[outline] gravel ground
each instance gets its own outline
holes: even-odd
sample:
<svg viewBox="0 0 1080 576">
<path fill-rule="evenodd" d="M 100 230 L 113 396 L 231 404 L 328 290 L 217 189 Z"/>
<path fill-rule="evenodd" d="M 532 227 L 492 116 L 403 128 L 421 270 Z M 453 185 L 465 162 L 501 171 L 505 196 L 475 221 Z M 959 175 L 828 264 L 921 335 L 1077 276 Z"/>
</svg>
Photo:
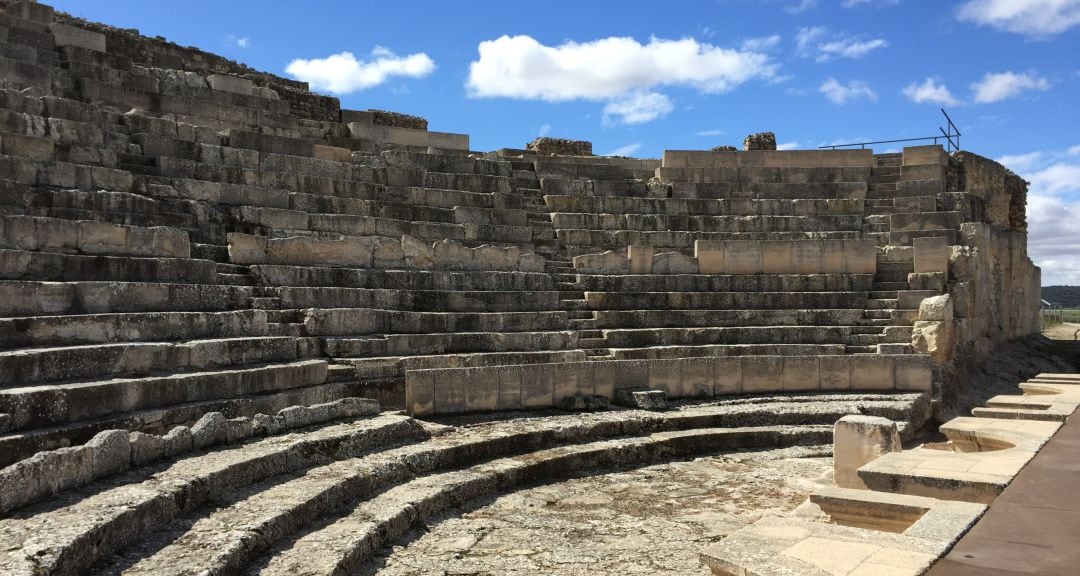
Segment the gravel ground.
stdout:
<svg viewBox="0 0 1080 576">
<path fill-rule="evenodd" d="M 785 514 L 805 501 L 806 495 L 820 485 L 831 483 L 831 460 L 820 449 L 794 448 L 702 458 L 575 478 L 560 483 L 529 488 L 484 501 L 469 512 L 454 511 L 433 521 L 426 532 L 414 532 L 405 545 L 383 550 L 367 574 L 416 575 L 543 574 L 547 575 L 710 574 L 697 557 L 703 548 L 766 514 Z"/>
</svg>

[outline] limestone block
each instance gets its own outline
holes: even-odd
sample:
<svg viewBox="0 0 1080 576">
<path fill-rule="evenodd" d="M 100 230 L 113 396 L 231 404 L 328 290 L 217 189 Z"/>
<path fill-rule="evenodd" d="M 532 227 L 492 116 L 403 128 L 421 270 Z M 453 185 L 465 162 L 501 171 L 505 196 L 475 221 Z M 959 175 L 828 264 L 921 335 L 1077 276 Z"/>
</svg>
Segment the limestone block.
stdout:
<svg viewBox="0 0 1080 576">
<path fill-rule="evenodd" d="M 55 152 L 55 140 L 48 138 L 40 138 L 12 133 L 2 133 L 0 137 L 0 151 L 3 155 L 17 157 L 42 162 L 53 161 Z"/>
<path fill-rule="evenodd" d="M 166 443 L 163 437 L 156 435 L 139 432 L 135 431 L 130 433 L 128 438 L 131 452 L 131 465 L 138 467 L 159 460 L 164 456 Z"/>
<path fill-rule="evenodd" d="M 914 273 L 948 273 L 950 251 L 947 238 L 943 237 L 912 238 L 912 243 L 914 255 Z"/>
<path fill-rule="evenodd" d="M 682 362 L 678 360 L 668 359 L 660 359 L 656 360 L 651 360 L 648 365 L 648 388 L 662 391 L 674 397 L 682 396 L 682 376 L 681 372 Z"/>
<path fill-rule="evenodd" d="M 227 236 L 229 256 L 231 262 L 235 264 L 265 264 L 269 262 L 268 249 L 268 241 L 266 237 L 230 232 Z"/>
<path fill-rule="evenodd" d="M 318 159 L 326 160 L 345 163 L 351 163 L 352 153 L 350 149 L 319 144 L 313 144 L 313 156 Z"/>
<path fill-rule="evenodd" d="M 187 453 L 193 449 L 193 436 L 190 428 L 186 426 L 177 426 L 170 430 L 163 438 L 165 442 L 164 453 L 165 457 L 171 457 Z"/>
<path fill-rule="evenodd" d="M 951 322 L 953 318 L 953 306 L 951 297 L 947 294 L 923 299 L 919 306 L 919 320 L 924 321 L 947 321 Z"/>
<path fill-rule="evenodd" d="M 635 409 L 655 411 L 666 410 L 668 406 L 666 393 L 662 390 L 657 390 L 634 388 L 621 388 L 616 390 L 613 400 L 615 404 Z"/>
<path fill-rule="evenodd" d="M 594 393 L 593 379 L 594 363 L 590 362 L 566 362 L 555 365 L 554 391 L 554 398 L 561 398 L 579 393 L 590 394 Z"/>
<path fill-rule="evenodd" d="M 437 269 L 456 270 L 467 270 L 474 269 L 474 250 L 452 240 L 446 239 L 439 242 L 434 245 L 434 262 L 433 267 Z"/>
<path fill-rule="evenodd" d="M 819 386 L 819 359 L 814 356 L 791 356 L 784 358 L 782 390 L 786 392 L 791 391 L 800 391 L 817 390 Z"/>
<path fill-rule="evenodd" d="M 233 76 L 218 74 L 212 74 L 206 78 L 212 90 L 216 90 L 251 96 L 253 95 L 255 86 L 250 80 Z"/>
<path fill-rule="evenodd" d="M 378 241 L 376 237 L 349 237 L 337 240 L 308 237 L 289 237 L 281 239 L 272 239 L 268 241 L 268 255 L 270 264 L 303 265 L 322 265 L 372 267 L 375 246 Z"/>
<path fill-rule="evenodd" d="M 909 273 L 907 279 L 910 290 L 927 290 L 939 293 L 944 292 L 947 278 L 946 273 Z"/>
<path fill-rule="evenodd" d="M 743 147 L 743 151 L 762 150 L 771 150 L 775 151 L 777 147 L 776 137 L 774 133 L 770 132 L 763 132 L 748 135 L 744 138 Z"/>
<path fill-rule="evenodd" d="M 721 274 L 725 273 L 725 249 L 723 241 L 711 241 L 695 240 L 695 257 L 698 261 L 700 274 Z"/>
<path fill-rule="evenodd" d="M 404 265 L 404 253 L 401 241 L 382 237 L 376 237 L 372 251 L 372 263 L 373 267 L 381 269 L 401 269 Z"/>
<path fill-rule="evenodd" d="M 406 398 L 405 403 L 408 414 L 412 416 L 422 416 L 435 413 L 435 405 L 434 376 L 431 371 L 423 370 L 411 371 L 406 371 L 406 383 L 405 390 Z"/>
<path fill-rule="evenodd" d="M 848 390 L 850 387 L 850 373 L 851 367 L 850 356 L 822 356 L 818 358 L 819 382 L 819 387 L 822 391 L 833 390 Z"/>
<path fill-rule="evenodd" d="M 697 274 L 699 270 L 697 259 L 678 252 L 664 252 L 655 255 L 653 262 L 653 268 L 652 272 L 655 274 Z"/>
<path fill-rule="evenodd" d="M 789 274 L 794 270 L 793 259 L 793 243 L 789 241 L 762 241 L 761 246 L 762 272 L 766 274 Z"/>
<path fill-rule="evenodd" d="M 558 403 L 558 408 L 565 411 L 580 412 L 588 412 L 605 410 L 609 408 L 610 402 L 609 397 L 593 394 L 574 393 L 573 395 L 564 397 Z"/>
<path fill-rule="evenodd" d="M 522 371 L 517 366 L 503 366 L 495 369 L 498 382 L 498 410 L 517 410 L 521 408 L 521 393 Z"/>
<path fill-rule="evenodd" d="M 599 254 L 589 254 L 573 257 L 573 264 L 575 271 L 582 274 L 607 274 L 624 275 L 629 273 L 630 267 L 629 259 L 623 255 L 610 250 Z"/>
<path fill-rule="evenodd" d="M 60 47 L 65 46 L 73 46 L 99 52 L 106 52 L 106 38 L 104 34 L 85 29 L 54 22 L 49 25 L 49 29 L 53 36 L 56 46 Z"/>
<path fill-rule="evenodd" d="M 856 472 L 859 468 L 885 454 L 902 450 L 899 432 L 895 422 L 881 417 L 857 415 L 847 415 L 834 424 L 834 484 L 839 487 L 868 490 L 868 488 Z"/>
<path fill-rule="evenodd" d="M 871 274 L 876 273 L 877 253 L 877 248 L 875 240 L 844 240 L 844 250 L 845 272 L 851 274 Z"/>
<path fill-rule="evenodd" d="M 226 439 L 226 418 L 221 412 L 209 412 L 201 417 L 191 428 L 192 447 L 197 450 L 209 447 L 213 445 L 223 443 Z"/>
<path fill-rule="evenodd" d="M 521 409 L 550 407 L 554 405 L 555 371 L 555 364 L 534 364 L 521 366 Z"/>
<path fill-rule="evenodd" d="M 724 273 L 733 275 L 748 274 L 760 274 L 762 270 L 762 256 L 761 243 L 757 241 L 729 241 L 724 243 Z"/>
<path fill-rule="evenodd" d="M 823 253 L 822 260 L 822 273 L 829 274 L 846 273 L 846 261 L 844 240 L 830 239 L 826 239 L 822 241 L 822 249 Z"/>
<path fill-rule="evenodd" d="M 429 269 L 433 267 L 434 257 L 434 249 L 432 245 L 409 235 L 403 235 L 400 242 L 403 255 L 403 263 L 406 268 L 425 269 Z"/>
<path fill-rule="evenodd" d="M 892 357 L 868 354 L 850 357 L 850 389 L 855 390 L 875 391 L 880 390 L 892 390 L 894 386 L 894 369 Z"/>
<path fill-rule="evenodd" d="M 916 321 L 914 325 L 912 335 L 912 347 L 918 352 L 931 355 L 935 363 L 944 363 L 952 357 L 954 331 L 952 327 L 952 321 Z"/>
<path fill-rule="evenodd" d="M 740 394 L 743 390 L 743 382 L 742 361 L 742 357 L 719 357 L 712 360 L 714 382 L 713 393 L 716 396 L 732 394 Z"/>
<path fill-rule="evenodd" d="M 52 23 L 54 16 L 54 11 L 53 7 L 39 3 L 35 0 L 19 0 L 8 5 L 5 10 L 7 14 L 10 14 L 22 19 L 44 24 L 48 24 Z"/>
<path fill-rule="evenodd" d="M 748 356 L 742 358 L 742 393 L 777 392 L 782 390 L 784 358 L 775 356 Z"/>
<path fill-rule="evenodd" d="M 792 265 L 791 272 L 797 274 L 818 274 L 824 272 L 824 246 L 821 240 L 803 240 L 792 242 Z"/>
<path fill-rule="evenodd" d="M 947 165 L 949 159 L 948 154 L 941 145 L 933 145 L 904 147 L 903 152 L 903 164 L 907 165 L 930 164 Z"/>
<path fill-rule="evenodd" d="M 521 255 L 521 249 L 515 246 L 505 247 L 486 245 L 482 245 L 474 250 L 473 262 L 476 269 L 488 271 L 517 271 Z"/>
<path fill-rule="evenodd" d="M 523 254 L 519 261 L 519 271 L 530 273 L 541 273 L 545 271 L 546 267 L 546 260 L 542 257 L 532 253 L 528 254 Z"/>
<path fill-rule="evenodd" d="M 933 379 L 930 358 L 924 355 L 904 354 L 894 358 L 894 374 L 895 386 L 897 390 L 926 392 L 931 394 Z"/>
<path fill-rule="evenodd" d="M 651 246 L 641 246 L 629 245 L 627 255 L 629 262 L 629 274 L 651 274 L 653 269 L 653 262 L 655 254 L 655 248 Z"/>
<path fill-rule="evenodd" d="M 98 433 L 86 445 L 92 450 L 93 466 L 93 474 L 95 478 L 122 471 L 130 467 L 131 461 L 131 449 L 128 438 L 129 434 L 126 430 L 109 430 Z"/>
<path fill-rule="evenodd" d="M 674 395 L 690 398 L 700 398 L 711 397 L 713 393 L 715 374 L 715 358 L 701 357 L 703 358 L 687 358 L 679 360 L 681 380 L 681 394 Z"/>
</svg>

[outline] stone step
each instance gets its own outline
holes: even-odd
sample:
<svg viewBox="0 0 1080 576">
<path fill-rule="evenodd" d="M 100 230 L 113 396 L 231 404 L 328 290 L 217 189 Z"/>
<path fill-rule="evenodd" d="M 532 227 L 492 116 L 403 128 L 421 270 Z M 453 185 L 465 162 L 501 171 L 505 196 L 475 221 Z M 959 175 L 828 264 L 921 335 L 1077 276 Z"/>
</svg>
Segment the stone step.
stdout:
<svg viewBox="0 0 1080 576">
<path fill-rule="evenodd" d="M 357 379 L 362 381 L 404 378 L 406 370 L 438 369 L 547 363 L 574 362 L 584 361 L 586 355 L 580 350 L 535 350 L 530 351 L 500 352 L 452 353 L 447 354 L 359 358 L 337 358 L 336 362 L 353 366 Z"/>
<path fill-rule="evenodd" d="M 883 341 L 884 339 L 883 335 L 879 334 L 853 334 L 848 337 L 846 344 L 849 346 L 849 351 L 851 346 L 875 346 Z"/>
<path fill-rule="evenodd" d="M 222 312 L 154 312 L 87 314 L 56 316 L 40 316 L 0 318 L 0 349 L 51 345 L 56 346 L 145 341 L 187 340 L 267 335 L 267 313 L 260 310 L 242 310 Z"/>
<path fill-rule="evenodd" d="M 513 332 L 563 330 L 567 325 L 568 318 L 565 311 L 512 312 L 490 313 L 468 312 L 421 312 L 356 308 L 314 308 L 305 310 L 304 329 L 308 336 L 354 336 L 382 334 L 419 334 L 461 332 L 465 333 L 486 332 Z"/>
<path fill-rule="evenodd" d="M 865 274 L 844 274 L 784 275 L 777 274 L 761 275 L 730 275 L 710 274 L 688 275 L 592 275 L 582 274 L 575 277 L 591 292 L 817 292 L 844 291 L 869 292 L 874 284 L 874 276 Z"/>
<path fill-rule="evenodd" d="M 348 458 L 404 441 L 417 440 L 427 435 L 411 418 L 395 415 L 384 415 L 355 422 L 325 426 L 305 434 L 277 436 L 182 459 L 164 470 L 135 470 L 120 477 L 114 487 L 92 487 L 71 491 L 75 498 L 59 506 L 48 503 L 31 507 L 32 514 L 2 519 L 4 548 L 23 552 L 0 559 L 0 570 L 10 574 L 33 573 L 73 574 L 84 573 L 92 566 L 144 538 L 148 532 L 215 499 L 220 499 L 261 481 L 324 463 L 327 458 Z M 95 547 L 83 544 L 88 537 L 99 543 Z M 177 492 L 187 494 L 181 502 L 174 499 Z M 51 531 L 50 527 L 65 526 L 63 531 Z"/>
<path fill-rule="evenodd" d="M 830 344 L 719 344 L 652 346 L 641 348 L 616 348 L 609 346 L 612 359 L 621 360 L 669 359 L 711 357 L 744 356 L 829 356 L 845 354 L 845 345 L 840 343 Z"/>
<path fill-rule="evenodd" d="M 897 306 L 897 299 L 867 299 L 866 304 L 866 309 L 895 309 Z"/>
<path fill-rule="evenodd" d="M 711 216 L 747 215 L 794 216 L 857 214 L 862 211 L 862 199 L 771 199 L 763 200 L 748 198 L 697 199 L 689 198 L 643 198 L 612 196 L 550 195 L 543 198 L 551 213 L 577 213 L 621 215 Z"/>
<path fill-rule="evenodd" d="M 706 327 L 775 326 L 858 326 L 863 320 L 863 309 L 796 309 L 782 310 L 764 309 L 760 310 L 702 309 L 667 309 L 663 310 L 603 310 L 595 312 L 595 323 L 598 328 L 683 328 Z"/>
<path fill-rule="evenodd" d="M 878 354 L 878 345 L 849 345 L 845 347 L 848 354 Z"/>
<path fill-rule="evenodd" d="M 551 218 L 552 224 L 559 231 L 583 230 L 608 231 L 677 232 L 740 233 L 842 231 L 858 230 L 862 224 L 863 214 L 861 210 L 855 214 L 798 216 L 749 215 L 727 215 L 705 216 L 572 213 L 553 213 Z"/>
<path fill-rule="evenodd" d="M 550 291 L 554 289 L 554 281 L 549 274 L 537 273 L 484 271 L 480 272 L 440 270 L 393 270 L 273 265 L 256 265 L 251 267 L 251 274 L 258 279 L 260 286 L 361 288 L 393 290 L 482 291 Z"/>
<path fill-rule="evenodd" d="M 749 240 L 807 240 L 824 239 L 841 240 L 846 239 L 855 240 L 862 239 L 860 218 L 857 228 L 851 230 L 803 231 L 720 232 L 658 231 L 646 231 L 630 230 L 608 231 L 577 229 L 557 229 L 558 240 L 566 245 L 569 252 L 575 255 L 611 250 L 623 250 L 627 245 L 649 246 L 666 250 L 672 249 L 689 251 L 693 249 L 696 241 Z"/>
<path fill-rule="evenodd" d="M 417 290 L 313 287 L 286 287 L 281 288 L 279 292 L 282 306 L 286 308 L 365 308 L 408 310 L 420 312 L 499 312 L 556 310 L 559 306 L 559 292 L 554 290 L 543 291 L 481 290 Z"/>
<path fill-rule="evenodd" d="M 717 199 L 732 198 L 759 199 L 855 199 L 864 197 L 869 176 L 864 169 L 855 169 L 864 172 L 856 177 L 860 180 L 834 181 L 822 181 L 819 179 L 836 179 L 836 174 L 825 174 L 833 168 L 822 168 L 817 175 L 812 170 L 794 169 L 785 174 L 774 168 L 740 167 L 745 173 L 729 179 L 720 178 L 715 180 L 702 182 L 673 182 L 671 192 L 673 198 Z M 744 181 L 752 177 L 752 172 L 772 172 L 774 178 L 769 181 Z M 661 168 L 661 173 L 672 169 Z M 783 181 L 783 179 L 796 180 L 798 181 Z M 807 178 L 815 179 L 807 182 Z M 662 181 L 666 177 L 661 175 Z"/>
<path fill-rule="evenodd" d="M 0 278 L 12 280 L 51 281 L 57 282 L 78 281 L 107 281 L 126 282 L 131 281 L 173 283 L 216 284 L 220 281 L 215 262 L 183 258 L 153 258 L 79 255 L 0 249 Z"/>
<path fill-rule="evenodd" d="M 718 344 L 827 344 L 844 343 L 851 335 L 851 326 L 770 326 L 766 327 L 752 326 L 740 326 L 738 327 L 696 327 L 691 330 L 676 328 L 604 329 L 604 336 L 609 346 L 615 348 L 633 348 L 649 346 L 688 346 Z"/>
<path fill-rule="evenodd" d="M 289 361 L 311 356 L 317 351 L 314 342 L 305 339 L 265 336 L 253 336 L 174 342 L 125 342 L 14 349 L 0 352 L 0 390 L 15 390 L 41 383 L 108 377 L 142 375 L 160 371 L 200 370 L 242 364 Z"/>
<path fill-rule="evenodd" d="M 15 316 L 155 312 L 204 311 L 222 311 L 246 307 L 253 288 L 221 285 L 133 282 L 103 282 L 89 281 L 49 282 L 0 280 L 0 316 Z"/>
<path fill-rule="evenodd" d="M 323 338 L 323 349 L 326 355 L 336 358 L 430 355 L 459 353 L 575 349 L 578 344 L 578 333 L 572 331 L 526 332 L 467 332 L 412 334 L 394 334 L 361 338 Z"/>
<path fill-rule="evenodd" d="M 591 310 L 669 310 L 674 309 L 689 310 L 693 309 L 720 310 L 727 309 L 740 310 L 856 309 L 861 310 L 867 308 L 867 292 L 794 292 L 790 293 L 776 292 L 586 292 L 585 297 Z"/>
</svg>

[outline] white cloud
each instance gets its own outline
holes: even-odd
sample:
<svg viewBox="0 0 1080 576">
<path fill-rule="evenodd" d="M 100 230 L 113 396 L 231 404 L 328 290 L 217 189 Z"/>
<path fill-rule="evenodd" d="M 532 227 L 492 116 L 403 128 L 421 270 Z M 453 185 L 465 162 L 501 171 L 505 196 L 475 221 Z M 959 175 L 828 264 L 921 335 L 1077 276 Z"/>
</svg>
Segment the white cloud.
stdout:
<svg viewBox="0 0 1080 576">
<path fill-rule="evenodd" d="M 1035 151 L 1029 153 L 1003 156 L 997 159 L 998 162 L 1017 173 L 1025 173 L 1032 170 L 1043 163 L 1045 154 L 1041 151 Z"/>
<path fill-rule="evenodd" d="M 748 38 L 742 42 L 741 49 L 745 51 L 756 52 L 767 52 L 774 49 L 780 44 L 782 39 L 780 35 L 772 35 L 770 36 Z"/>
<path fill-rule="evenodd" d="M 379 85 L 393 77 L 421 78 L 430 74 L 435 68 L 435 63 L 428 55 L 422 52 L 400 57 L 385 47 L 377 46 L 370 53 L 371 60 L 359 60 L 350 52 L 344 52 L 321 59 L 295 59 L 286 66 L 286 72 L 295 78 L 309 83 L 313 89 L 326 91 L 336 94 L 347 94 Z"/>
<path fill-rule="evenodd" d="M 727 131 L 716 129 L 710 129 L 701 131 L 695 133 L 696 136 L 711 137 L 725 135 Z"/>
<path fill-rule="evenodd" d="M 866 99 L 872 101 L 876 101 L 878 97 L 876 93 L 866 82 L 859 80 L 851 80 L 847 84 L 843 84 L 830 76 L 822 85 L 818 90 L 823 94 L 831 101 L 836 104 L 841 105 L 853 100 Z"/>
<path fill-rule="evenodd" d="M 545 136 L 550 133 L 552 126 L 549 124 L 545 124 L 539 127 L 538 134 L 541 137 Z"/>
<path fill-rule="evenodd" d="M 785 7 L 784 10 L 790 14 L 799 14 L 815 8 L 817 5 L 817 0 L 797 0 L 796 2 Z"/>
<path fill-rule="evenodd" d="M 1002 30 L 1035 38 L 1047 37 L 1062 33 L 1075 26 L 1080 25 L 1080 0 L 969 0 L 958 8 L 957 16 L 960 20 L 982 25 L 988 25 Z"/>
<path fill-rule="evenodd" d="M 868 39 L 861 36 L 852 36 L 844 34 L 834 34 L 826 38 L 829 30 L 823 26 L 801 28 L 796 35 L 796 53 L 803 57 L 814 57 L 817 62 L 824 62 L 837 58 L 858 59 L 875 50 L 889 46 L 888 42 L 882 38 Z"/>
<path fill-rule="evenodd" d="M 635 92 L 629 96 L 608 102 L 603 109 L 603 123 L 607 125 L 620 123 L 625 124 L 639 124 L 646 123 L 666 115 L 674 109 L 674 105 L 666 95 L 655 92 Z"/>
<path fill-rule="evenodd" d="M 845 8 L 851 8 L 866 4 L 875 4 L 879 6 L 886 5 L 898 5 L 900 0 L 842 0 L 841 5 Z"/>
<path fill-rule="evenodd" d="M 1009 71 L 1001 73 L 987 73 L 982 80 L 971 85 L 975 101 L 979 103 L 992 103 L 1012 98 L 1027 90 L 1036 90 L 1045 91 L 1050 88 L 1050 83 L 1045 79 L 1029 73 L 1016 73 Z"/>
<path fill-rule="evenodd" d="M 250 43 L 250 37 L 239 37 L 236 42 L 237 46 L 241 48 L 247 48 Z"/>
<path fill-rule="evenodd" d="M 782 143 L 777 145 L 777 150 L 793 150 L 801 148 L 800 142 L 795 141 L 790 142 Z"/>
<path fill-rule="evenodd" d="M 1065 284 L 1080 285 L 1080 239 L 1075 235 L 1076 222 L 1080 215 L 1080 161 L 1076 160 L 1080 146 L 1074 146 L 1064 151 L 1037 151 L 1000 157 L 997 160 L 1030 182 L 1027 212 L 1029 236 L 1029 253 L 1034 262 L 1043 268 L 1042 277 L 1044 285 Z"/>
<path fill-rule="evenodd" d="M 642 147 L 642 143 L 635 143 L 627 145 L 618 148 L 604 155 L 607 156 L 631 156 L 638 150 Z"/>
<path fill-rule="evenodd" d="M 470 64 L 467 88 L 471 97 L 501 97 L 544 100 L 553 102 L 579 99 L 604 100 L 622 97 L 634 91 L 643 91 L 659 86 L 690 86 L 702 92 L 713 93 L 725 92 L 753 79 L 768 79 L 774 76 L 777 66 L 769 56 L 759 53 L 721 48 L 689 38 L 674 40 L 651 38 L 647 45 L 626 37 L 611 37 L 584 43 L 567 42 L 558 46 L 545 46 L 529 36 L 505 36 L 478 45 L 479 59 Z"/>
<path fill-rule="evenodd" d="M 928 77 L 921 84 L 913 82 L 906 86 L 903 90 L 903 94 L 916 103 L 930 103 L 951 106 L 959 105 L 960 101 L 954 97 L 945 84 L 937 84 L 934 78 Z"/>
</svg>

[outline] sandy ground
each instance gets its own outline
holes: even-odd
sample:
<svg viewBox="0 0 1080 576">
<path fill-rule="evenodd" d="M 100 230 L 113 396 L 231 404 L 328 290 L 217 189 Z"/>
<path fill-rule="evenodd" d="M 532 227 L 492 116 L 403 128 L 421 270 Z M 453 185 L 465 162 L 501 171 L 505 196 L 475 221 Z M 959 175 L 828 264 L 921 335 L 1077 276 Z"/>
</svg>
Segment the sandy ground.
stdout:
<svg viewBox="0 0 1080 576">
<path fill-rule="evenodd" d="M 529 488 L 491 499 L 469 512 L 457 511 L 432 523 L 426 533 L 415 533 L 406 545 L 384 550 L 367 574 L 393 575 L 442 574 L 536 574 L 555 575 L 710 574 L 697 557 L 703 548 L 766 514 L 785 514 L 805 501 L 806 495 L 821 485 L 831 483 L 831 458 L 813 457 L 807 449 L 796 448 L 703 458 L 573 479 L 556 484 Z"/>
<path fill-rule="evenodd" d="M 1049 338 L 1055 340 L 1065 340 L 1069 341 L 1077 339 L 1077 333 L 1080 332 L 1080 324 L 1072 323 L 1062 323 L 1043 331 L 1043 334 Z"/>
</svg>

